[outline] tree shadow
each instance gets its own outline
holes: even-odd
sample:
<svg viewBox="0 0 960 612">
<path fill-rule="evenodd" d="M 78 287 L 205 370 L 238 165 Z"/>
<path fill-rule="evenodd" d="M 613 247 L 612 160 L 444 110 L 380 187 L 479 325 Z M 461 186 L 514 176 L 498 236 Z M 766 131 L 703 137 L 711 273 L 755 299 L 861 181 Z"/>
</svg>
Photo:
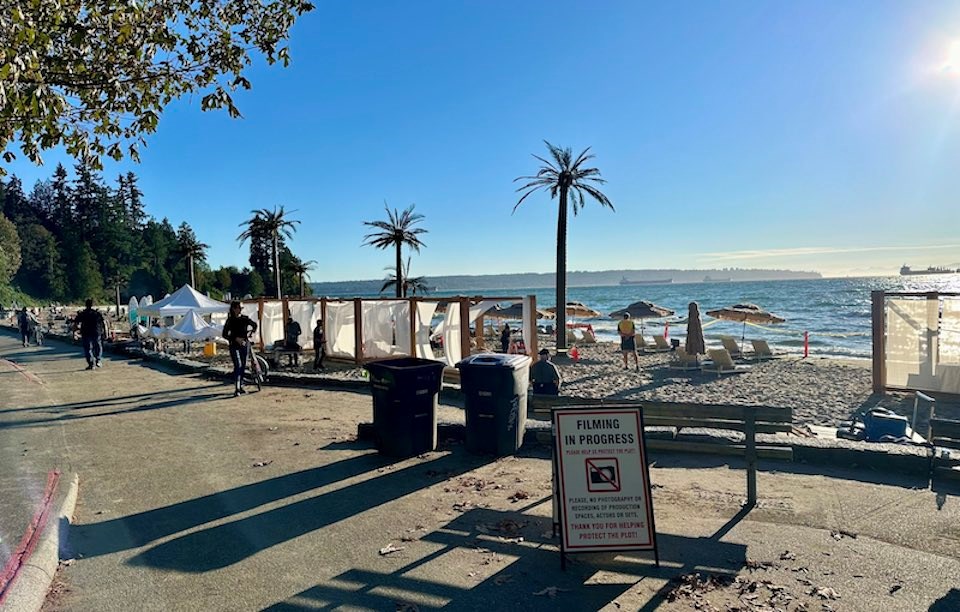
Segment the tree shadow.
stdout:
<svg viewBox="0 0 960 612">
<path fill-rule="evenodd" d="M 470 610 L 510 609 L 522 601 L 524 610 L 599 609 L 609 604 L 646 577 L 670 578 L 679 573 L 695 569 L 733 575 L 746 563 L 746 546 L 719 541 L 729 528 L 709 538 L 688 537 L 662 533 L 657 536 L 662 566 L 654 567 L 651 553 L 619 553 L 581 554 L 568 558 L 568 570 L 561 571 L 557 540 L 543 537 L 550 534 L 551 518 L 525 515 L 521 512 L 477 508 L 464 513 L 420 539 L 431 544 L 430 552 L 391 572 L 351 569 L 266 608 L 269 612 L 287 612 L 333 608 L 344 605 L 368 609 L 400 609 L 403 603 L 415 603 L 419 609 Z M 463 553 L 477 554 L 475 566 L 463 567 L 464 573 L 473 568 L 480 574 L 490 558 L 515 559 L 500 570 L 474 585 L 457 585 L 463 581 L 449 575 L 449 564 L 463 564 Z M 600 569 L 617 573 L 615 580 L 591 581 Z M 556 599 L 546 596 L 531 596 L 551 587 L 560 589 Z M 728 525 L 740 520 L 745 513 L 741 512 Z M 407 602 L 398 593 L 409 594 Z M 498 525 L 508 530 L 497 533 Z"/>
<path fill-rule="evenodd" d="M 121 396 L 117 396 L 94 400 L 58 404 L 47 406 L 36 406 L 5 409 L 0 410 L 0 414 L 5 413 L 55 409 L 62 410 L 74 410 L 103 407 L 121 404 L 132 404 L 138 401 L 163 395 L 170 395 L 170 389 L 160 391 L 150 392 Z M 210 389 L 210 385 L 199 385 L 193 387 L 179 388 L 174 392 L 186 392 Z"/>
<path fill-rule="evenodd" d="M 254 515 L 180 536 L 142 552 L 128 561 L 131 565 L 194 573 L 211 571 L 237 563 L 261 551 L 415 492 L 434 483 L 421 477 L 425 468 L 443 472 L 450 478 L 482 466 L 488 460 L 459 453 L 445 455 L 437 459 L 386 472 L 349 486 Z"/>
</svg>

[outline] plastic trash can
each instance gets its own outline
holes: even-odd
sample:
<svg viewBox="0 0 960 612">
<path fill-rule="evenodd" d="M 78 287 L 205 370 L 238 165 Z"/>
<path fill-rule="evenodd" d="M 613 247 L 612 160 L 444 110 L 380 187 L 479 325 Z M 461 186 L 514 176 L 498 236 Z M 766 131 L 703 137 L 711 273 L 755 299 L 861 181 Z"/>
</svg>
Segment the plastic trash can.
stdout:
<svg viewBox="0 0 960 612">
<path fill-rule="evenodd" d="M 378 451 L 382 454 L 395 457 L 407 457 L 435 450 L 437 445 L 437 398 L 441 387 L 444 364 L 438 361 L 415 358 L 399 358 L 370 362 L 364 366 L 368 373 L 373 400 L 373 423 L 376 434 Z"/>
<path fill-rule="evenodd" d="M 466 358 L 457 364 L 461 377 L 461 385 L 465 398 L 466 436 L 466 448 L 473 453 L 505 455 L 515 453 L 522 446 L 527 409 L 527 391 L 529 384 L 529 368 L 532 360 L 527 355 L 514 355 L 483 353 Z"/>
</svg>

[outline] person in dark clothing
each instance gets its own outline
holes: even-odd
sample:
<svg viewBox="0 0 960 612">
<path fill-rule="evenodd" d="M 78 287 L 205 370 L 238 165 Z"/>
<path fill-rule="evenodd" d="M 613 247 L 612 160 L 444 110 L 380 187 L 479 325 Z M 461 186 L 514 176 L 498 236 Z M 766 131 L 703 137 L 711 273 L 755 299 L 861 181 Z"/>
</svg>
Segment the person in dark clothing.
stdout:
<svg viewBox="0 0 960 612">
<path fill-rule="evenodd" d="M 315 327 L 313 331 L 313 343 L 315 355 L 314 368 L 316 370 L 324 370 L 323 360 L 326 355 L 325 337 L 324 333 L 322 320 L 318 319 Z"/>
<path fill-rule="evenodd" d="M 234 398 L 246 392 L 243 388 L 243 376 L 249 351 L 248 344 L 248 335 L 257 330 L 257 324 L 241 312 L 242 308 L 239 301 L 232 301 L 228 316 L 223 328 L 223 337 L 228 341 L 230 354 L 233 365 L 234 391 Z"/>
<path fill-rule="evenodd" d="M 21 311 L 17 315 L 17 321 L 23 347 L 27 347 L 29 344 L 29 339 L 31 328 L 31 316 L 28 312 L 26 307 L 23 307 Z"/>
<path fill-rule="evenodd" d="M 88 365 L 86 369 L 90 370 L 102 367 L 101 357 L 102 353 L 102 342 L 106 337 L 106 325 L 102 314 L 98 311 L 93 309 L 93 299 L 87 299 L 85 303 L 85 309 L 77 314 L 74 323 L 74 329 L 79 330 L 85 355 Z"/>
<path fill-rule="evenodd" d="M 508 324 L 505 323 L 503 328 L 501 332 L 500 340 L 502 352 L 507 353 L 509 349 L 511 330 Z"/>
<path fill-rule="evenodd" d="M 530 369 L 530 378 L 533 388 L 534 394 L 558 395 L 562 381 L 562 377 L 557 366 L 550 359 L 550 353 L 548 349 L 544 348 L 539 351 L 539 359 Z"/>
<path fill-rule="evenodd" d="M 302 329 L 299 323 L 289 316 L 284 329 L 284 348 L 288 351 L 296 351 L 296 353 L 289 355 L 290 359 L 291 365 L 299 364 L 299 353 L 302 349 L 299 343 L 299 338 L 302 333 Z"/>
</svg>

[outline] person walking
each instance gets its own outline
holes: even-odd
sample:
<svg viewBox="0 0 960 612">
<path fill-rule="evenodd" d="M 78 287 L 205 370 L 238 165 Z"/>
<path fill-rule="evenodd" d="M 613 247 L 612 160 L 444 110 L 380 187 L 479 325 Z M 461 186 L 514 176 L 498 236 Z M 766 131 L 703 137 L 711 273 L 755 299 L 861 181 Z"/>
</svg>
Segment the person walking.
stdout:
<svg viewBox="0 0 960 612">
<path fill-rule="evenodd" d="M 231 360 L 233 364 L 234 392 L 234 398 L 246 392 L 243 388 L 243 377 L 249 352 L 248 339 L 249 334 L 257 330 L 257 324 L 241 312 L 242 308 L 239 301 L 232 301 L 230 307 L 229 314 L 223 328 L 223 337 L 228 341 Z"/>
<path fill-rule="evenodd" d="M 106 339 L 106 325 L 102 314 L 93 308 L 93 300 L 89 298 L 85 301 L 85 309 L 78 313 L 74 321 L 74 329 L 79 331 L 87 364 L 87 370 L 102 367 L 101 357 L 102 353 L 102 341 Z"/>
<path fill-rule="evenodd" d="M 637 372 L 639 372 L 638 356 L 637 355 L 635 337 L 635 325 L 631 318 L 629 313 L 624 313 L 623 318 L 618 324 L 618 330 L 621 340 L 621 348 L 623 359 L 624 369 L 628 369 L 628 355 L 632 353 L 635 366 Z"/>
<path fill-rule="evenodd" d="M 22 342 L 23 347 L 27 347 L 29 344 L 29 340 L 31 328 L 31 316 L 26 307 L 24 306 L 21 311 L 18 312 L 17 319 L 18 327 Z"/>
<path fill-rule="evenodd" d="M 509 349 L 510 340 L 511 334 L 511 330 L 508 324 L 504 322 L 504 326 L 501 332 L 500 338 L 501 348 L 503 353 L 507 353 Z"/>
<path fill-rule="evenodd" d="M 313 344 L 315 355 L 314 366 L 314 370 L 324 370 L 323 360 L 326 356 L 325 335 L 324 333 L 322 319 L 318 319 L 315 327 L 313 331 Z"/>
</svg>

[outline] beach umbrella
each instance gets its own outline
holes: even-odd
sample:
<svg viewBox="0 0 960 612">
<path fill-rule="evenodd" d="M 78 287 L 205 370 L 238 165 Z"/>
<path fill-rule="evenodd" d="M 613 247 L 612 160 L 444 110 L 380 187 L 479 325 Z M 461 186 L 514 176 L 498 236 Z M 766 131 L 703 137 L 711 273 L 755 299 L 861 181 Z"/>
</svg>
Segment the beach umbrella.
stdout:
<svg viewBox="0 0 960 612">
<path fill-rule="evenodd" d="M 514 319 L 523 319 L 523 309 L 521 303 L 516 303 L 505 308 L 497 307 L 489 309 L 484 313 L 484 317 L 515 320 Z M 551 319 L 555 318 L 555 314 L 538 308 L 536 311 L 536 319 Z"/>
<path fill-rule="evenodd" d="M 640 319 L 641 323 L 641 335 L 643 332 L 643 320 L 650 318 L 662 318 L 671 316 L 675 314 L 673 310 L 660 306 L 648 301 L 641 301 L 632 303 L 625 308 L 610 313 L 610 317 L 615 318 L 622 318 L 624 314 L 628 314 L 635 319 Z"/>
<path fill-rule="evenodd" d="M 593 318 L 603 316 L 600 312 L 587 306 L 581 302 L 577 301 L 567 301 L 565 311 L 568 316 L 580 318 Z M 545 308 L 544 310 L 549 313 L 555 314 L 557 310 L 556 307 Z"/>
<path fill-rule="evenodd" d="M 705 354 L 705 344 L 699 306 L 696 302 L 690 302 L 688 307 L 687 330 L 685 345 L 686 354 L 690 355 Z"/>
<path fill-rule="evenodd" d="M 785 319 L 764 310 L 756 304 L 747 303 L 744 303 L 706 312 L 708 316 L 718 319 L 743 323 L 743 329 L 741 342 L 745 341 L 745 327 L 747 323 L 760 324 L 775 324 L 784 323 Z"/>
</svg>

